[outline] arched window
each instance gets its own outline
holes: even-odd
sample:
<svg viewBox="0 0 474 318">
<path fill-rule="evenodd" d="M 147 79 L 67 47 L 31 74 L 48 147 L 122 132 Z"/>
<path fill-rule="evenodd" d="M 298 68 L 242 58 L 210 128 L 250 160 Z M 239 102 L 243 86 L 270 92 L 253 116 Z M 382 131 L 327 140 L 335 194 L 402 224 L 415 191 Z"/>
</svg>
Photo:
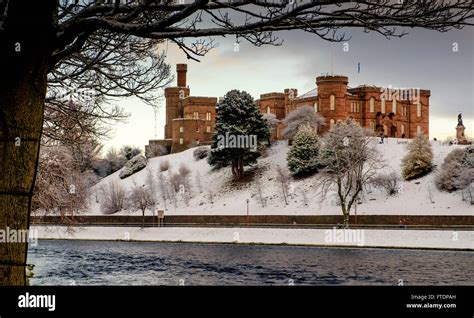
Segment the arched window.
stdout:
<svg viewBox="0 0 474 318">
<path fill-rule="evenodd" d="M 374 121 L 370 121 L 370 129 L 375 129 L 375 125 Z"/>
<path fill-rule="evenodd" d="M 371 96 L 369 104 L 370 106 L 370 112 L 373 112 L 371 113 L 375 112 L 375 99 L 376 98 L 372 97 Z"/>
<path fill-rule="evenodd" d="M 386 113 L 386 105 L 384 97 L 381 101 L 381 113 L 384 114 Z"/>
<path fill-rule="evenodd" d="M 318 105 L 318 104 L 316 101 L 314 104 L 314 110 L 315 112 L 319 112 Z"/>
<path fill-rule="evenodd" d="M 270 106 L 267 106 L 267 114 L 270 114 L 271 112 Z"/>
<path fill-rule="evenodd" d="M 331 129 L 334 125 L 335 123 L 335 120 L 334 119 L 330 119 L 330 127 Z"/>
<path fill-rule="evenodd" d="M 405 134 L 405 126 L 403 123 L 401 126 L 401 134 Z"/>
<path fill-rule="evenodd" d="M 421 103 L 418 99 L 417 104 L 417 117 L 421 117 Z"/>
<path fill-rule="evenodd" d="M 417 131 L 418 135 L 420 133 L 422 133 L 422 129 L 420 125 L 417 125 Z"/>
<path fill-rule="evenodd" d="M 335 95 L 331 94 L 333 95 L 330 95 L 330 110 L 335 110 Z"/>
<path fill-rule="evenodd" d="M 392 101 L 392 111 L 395 115 L 397 112 L 397 100 L 394 98 Z"/>
</svg>

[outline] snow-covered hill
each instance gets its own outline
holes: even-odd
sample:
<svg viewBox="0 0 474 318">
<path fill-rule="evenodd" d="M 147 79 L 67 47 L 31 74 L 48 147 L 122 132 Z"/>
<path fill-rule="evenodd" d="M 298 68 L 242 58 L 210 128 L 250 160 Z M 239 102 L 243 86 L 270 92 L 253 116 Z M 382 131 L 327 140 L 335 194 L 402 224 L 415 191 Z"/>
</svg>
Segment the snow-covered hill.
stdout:
<svg viewBox="0 0 474 318">
<path fill-rule="evenodd" d="M 155 177 L 158 173 L 161 160 L 169 160 L 171 172 L 176 172 L 182 162 L 191 170 L 191 198 L 187 205 L 180 194 L 176 196 L 180 199 L 176 207 L 168 202 L 165 214 L 196 215 L 206 215 L 247 214 L 247 199 L 249 199 L 249 213 L 255 215 L 259 214 L 286 215 L 333 215 L 341 214 L 340 208 L 336 203 L 334 195 L 329 195 L 323 201 L 316 188 L 317 174 L 309 178 L 297 180 L 291 179 L 289 188 L 291 195 L 286 206 L 283 197 L 281 187 L 277 180 L 276 166 L 286 167 L 286 158 L 288 147 L 286 140 L 274 143 L 268 150 L 265 157 L 260 158 L 255 168 L 253 181 L 233 183 L 229 167 L 214 172 L 204 159 L 195 162 L 192 149 L 179 153 L 150 159 L 147 168 L 123 180 L 119 179 L 119 171 L 101 180 L 95 187 L 100 199 L 100 188 L 114 181 L 129 191 L 135 181 L 138 185 L 146 183 L 147 169 L 151 170 Z M 374 189 L 365 194 L 361 204 L 357 206 L 357 215 L 372 214 L 455 215 L 474 215 L 474 207 L 461 199 L 461 193 L 447 193 L 438 191 L 433 184 L 434 173 L 417 180 L 401 182 L 402 192 L 389 198 L 382 190 Z M 400 144 L 402 140 L 390 139 L 384 144 L 375 144 L 387 166 L 401 175 L 400 162 L 406 151 L 406 144 Z M 434 164 L 440 166 L 445 156 L 458 146 L 443 145 L 438 142 L 432 142 L 434 154 Z M 89 211 L 84 214 L 101 215 L 100 206 L 93 195 Z M 261 184 L 262 196 L 266 201 L 266 205 L 262 206 L 256 180 Z M 140 212 L 122 211 L 117 214 L 140 214 Z M 197 180 L 198 174 L 203 192 L 200 192 Z M 158 205 L 158 209 L 164 209 L 162 202 Z"/>
</svg>

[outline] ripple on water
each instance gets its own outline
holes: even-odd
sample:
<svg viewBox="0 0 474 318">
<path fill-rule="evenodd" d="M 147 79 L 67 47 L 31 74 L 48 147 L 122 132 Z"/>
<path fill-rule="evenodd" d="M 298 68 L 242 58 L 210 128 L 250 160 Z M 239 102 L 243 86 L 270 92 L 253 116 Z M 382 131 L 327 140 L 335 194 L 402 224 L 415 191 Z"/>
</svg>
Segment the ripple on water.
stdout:
<svg viewBox="0 0 474 318">
<path fill-rule="evenodd" d="M 177 285 L 183 282 L 187 285 L 287 285 L 291 280 L 294 284 L 309 285 L 365 285 L 369 284 L 396 285 L 401 278 L 406 285 L 474 285 L 474 252 L 416 250 L 300 247 L 282 246 L 198 244 L 188 243 L 152 243 L 84 241 L 39 241 L 38 245 L 30 248 L 28 262 L 36 265 L 31 283 L 37 285 L 69 285 L 72 281 L 79 285 Z"/>
</svg>

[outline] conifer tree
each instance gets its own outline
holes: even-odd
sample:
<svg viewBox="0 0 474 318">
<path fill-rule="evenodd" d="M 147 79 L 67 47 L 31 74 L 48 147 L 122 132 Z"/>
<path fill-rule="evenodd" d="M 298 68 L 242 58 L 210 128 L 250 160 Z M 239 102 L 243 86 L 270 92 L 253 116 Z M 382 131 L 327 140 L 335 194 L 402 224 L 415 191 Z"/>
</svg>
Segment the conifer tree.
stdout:
<svg viewBox="0 0 474 318">
<path fill-rule="evenodd" d="M 210 154 L 208 158 L 208 163 L 216 168 L 224 167 L 230 165 L 235 181 L 239 180 L 243 177 L 244 166 L 256 163 L 256 160 L 260 154 L 259 151 L 268 138 L 270 133 L 267 125 L 255 103 L 251 95 L 244 91 L 230 90 L 225 96 L 223 101 L 218 105 L 217 109 L 216 132 Z"/>
<path fill-rule="evenodd" d="M 302 126 L 295 136 L 292 145 L 287 157 L 288 168 L 293 174 L 298 175 L 317 171 L 318 165 L 318 154 L 319 152 L 317 135 L 313 128 L 306 126 Z"/>
<path fill-rule="evenodd" d="M 431 172 L 432 168 L 433 154 L 432 147 L 428 139 L 420 132 L 408 145 L 408 152 L 402 160 L 402 169 L 403 179 L 408 180 L 418 178 L 423 176 Z"/>
</svg>

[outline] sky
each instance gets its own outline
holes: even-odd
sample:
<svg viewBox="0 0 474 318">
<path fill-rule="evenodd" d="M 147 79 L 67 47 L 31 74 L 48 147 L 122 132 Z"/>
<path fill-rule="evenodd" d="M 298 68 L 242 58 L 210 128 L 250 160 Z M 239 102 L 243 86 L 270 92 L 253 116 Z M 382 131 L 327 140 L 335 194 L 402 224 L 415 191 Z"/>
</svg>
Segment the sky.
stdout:
<svg viewBox="0 0 474 318">
<path fill-rule="evenodd" d="M 241 41 L 237 51 L 234 37 L 215 38 L 218 46 L 197 62 L 190 60 L 172 44 L 159 46 L 158 50 L 167 50 L 167 63 L 171 64 L 172 73 L 175 74 L 176 63 L 188 63 L 187 82 L 193 96 L 222 96 L 231 89 L 246 90 L 257 100 L 262 93 L 273 92 L 281 92 L 286 88 L 297 88 L 300 95 L 315 88 L 315 77 L 330 72 L 350 77 L 348 86 L 353 87 L 364 84 L 398 88 L 412 87 L 431 90 L 430 105 L 430 138 L 444 139 L 449 136 L 454 136 L 458 113 L 462 112 L 467 135 L 474 138 L 474 27 L 444 33 L 419 29 L 408 29 L 409 34 L 401 38 L 388 39 L 376 33 L 365 33 L 358 29 L 346 29 L 344 34 L 351 39 L 341 43 L 326 42 L 315 35 L 301 31 L 287 31 L 276 34 L 284 41 L 281 46 L 270 46 L 256 47 L 245 41 Z M 165 115 L 164 99 L 158 100 L 160 105 L 156 118 L 156 131 L 154 109 L 135 98 L 117 101 L 131 116 L 127 123 L 115 124 L 112 138 L 103 141 L 106 149 L 112 147 L 119 148 L 126 143 L 144 148 L 149 139 L 163 138 Z M 170 86 L 177 85 L 175 79 Z M 360 62 L 360 73 L 357 71 Z"/>
</svg>

